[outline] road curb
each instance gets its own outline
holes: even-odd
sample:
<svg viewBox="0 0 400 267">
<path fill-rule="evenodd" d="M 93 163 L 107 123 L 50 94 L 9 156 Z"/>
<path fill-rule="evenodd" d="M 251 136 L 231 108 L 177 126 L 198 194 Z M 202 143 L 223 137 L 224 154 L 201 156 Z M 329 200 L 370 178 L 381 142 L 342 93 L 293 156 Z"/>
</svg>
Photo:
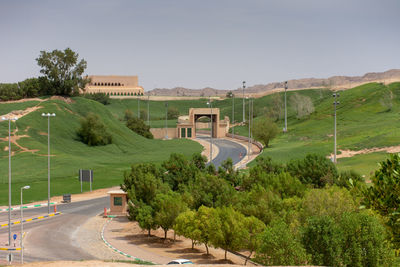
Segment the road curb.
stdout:
<svg viewBox="0 0 400 267">
<path fill-rule="evenodd" d="M 144 261 L 142 259 L 132 256 L 119 250 L 110 244 L 104 237 L 104 233 L 105 229 L 108 224 L 109 223 L 114 219 L 110 217 L 104 225 L 101 232 L 101 238 L 104 243 L 110 248 L 121 255 L 125 256 L 132 259 L 140 261 Z"/>
<path fill-rule="evenodd" d="M 0 251 L 18 251 L 22 249 L 20 248 L 8 248 L 0 247 Z"/>
<path fill-rule="evenodd" d="M 56 215 L 60 215 L 63 213 L 59 212 L 55 212 L 57 213 L 53 213 L 46 215 L 36 217 L 27 219 L 22 221 L 22 222 L 29 222 L 31 221 L 43 219 L 56 216 Z M 21 221 L 14 221 L 16 222 L 12 222 L 11 225 L 13 225 L 20 224 L 21 222 Z M 2 224 L 1 223 L 0 228 L 5 227 L 9 226 L 8 225 L 8 223 L 6 224 Z"/>
<path fill-rule="evenodd" d="M 24 209 L 33 208 L 39 207 L 46 206 L 49 204 L 45 203 L 41 203 L 43 204 L 30 205 L 21 207 Z M 20 210 L 20 209 L 19 205 L 18 207 L 12 208 L 11 207 L 11 211 Z M 8 211 L 8 208 L 4 209 L 0 209 L 0 213 L 3 212 Z M 50 205 L 58 204 L 57 203 L 57 202 L 51 202 Z"/>
</svg>

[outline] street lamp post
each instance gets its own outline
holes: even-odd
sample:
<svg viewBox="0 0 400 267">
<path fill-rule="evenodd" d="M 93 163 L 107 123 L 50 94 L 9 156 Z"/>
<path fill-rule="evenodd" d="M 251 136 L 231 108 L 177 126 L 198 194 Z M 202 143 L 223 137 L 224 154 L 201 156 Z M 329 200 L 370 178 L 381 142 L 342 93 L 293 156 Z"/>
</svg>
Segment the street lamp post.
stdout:
<svg viewBox="0 0 400 267">
<path fill-rule="evenodd" d="M 26 189 L 30 189 L 30 186 L 23 186 L 25 187 L 21 187 L 21 202 L 20 206 L 21 218 L 21 228 L 20 239 L 21 257 L 21 264 L 23 264 L 23 249 L 24 251 L 23 242 L 23 190 Z"/>
<path fill-rule="evenodd" d="M 286 94 L 288 87 L 288 83 L 289 82 L 285 81 L 284 89 L 285 89 L 284 101 L 285 107 L 285 121 L 284 132 L 287 132 L 287 101 Z"/>
<path fill-rule="evenodd" d="M 244 92 L 246 85 L 245 87 L 246 82 L 245 81 L 241 82 L 243 83 L 243 88 L 242 86 L 243 90 L 243 102 L 242 100 L 243 104 L 243 109 L 242 107 L 243 113 L 243 121 L 242 121 L 244 124 L 245 120 L 245 97 Z"/>
<path fill-rule="evenodd" d="M 168 137 L 167 122 L 167 118 L 168 106 L 168 102 L 165 102 L 166 111 L 165 128 L 165 139 L 169 139 Z"/>
<path fill-rule="evenodd" d="M 337 158 L 336 160 L 337 154 L 337 117 L 336 119 L 337 115 L 336 113 L 337 109 L 337 105 L 341 104 L 339 103 L 341 102 L 337 101 L 337 97 L 341 96 L 340 95 L 339 93 L 333 93 L 334 101 L 334 136 L 334 157 L 333 162 L 336 163 L 337 163 Z"/>
<path fill-rule="evenodd" d="M 149 96 L 148 94 L 147 107 L 147 116 L 148 126 L 150 126 L 150 122 L 149 121 L 150 117 L 149 106 Z"/>
<path fill-rule="evenodd" d="M 234 96 L 235 97 L 233 93 L 232 94 L 232 126 L 233 124 L 232 131 L 232 138 L 234 138 L 234 98 L 235 100 Z"/>
<path fill-rule="evenodd" d="M 213 138 L 213 114 L 211 98 L 210 96 L 209 101 L 207 104 L 210 105 L 211 113 L 211 127 L 210 144 L 210 164 L 212 161 L 212 154 Z"/>
<path fill-rule="evenodd" d="M 11 122 L 12 120 L 15 121 L 18 119 L 17 117 L 13 118 L 8 118 L 2 117 L 2 120 L 8 120 L 8 132 L 9 134 L 8 139 L 9 143 L 8 147 L 9 155 L 9 182 L 8 180 L 9 188 L 9 199 L 8 218 L 9 242 L 9 246 L 11 246 L 11 140 L 10 136 L 11 128 Z"/>
<path fill-rule="evenodd" d="M 51 113 L 42 113 L 42 117 L 47 117 L 48 121 L 48 214 L 50 214 L 50 117 L 55 117 L 56 115 L 55 113 L 49 114 Z"/>
<path fill-rule="evenodd" d="M 248 121 L 248 161 L 250 160 L 250 156 L 251 146 L 250 142 L 251 136 L 251 107 L 250 109 L 251 105 L 251 99 L 250 97 L 246 97 L 246 99 L 248 99 L 249 108 Z"/>
</svg>

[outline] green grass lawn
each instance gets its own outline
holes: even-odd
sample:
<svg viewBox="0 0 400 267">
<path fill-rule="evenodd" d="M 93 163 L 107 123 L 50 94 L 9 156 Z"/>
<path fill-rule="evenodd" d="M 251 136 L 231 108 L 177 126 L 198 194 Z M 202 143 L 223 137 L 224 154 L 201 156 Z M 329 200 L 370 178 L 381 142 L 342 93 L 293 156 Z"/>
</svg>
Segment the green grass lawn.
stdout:
<svg viewBox="0 0 400 267">
<path fill-rule="evenodd" d="M 12 124 L 12 132 L 17 124 L 19 136 L 28 135 L 17 140 L 19 145 L 30 150 L 38 150 L 34 152 L 23 152 L 21 148 L 13 145 L 11 150 L 16 153 L 12 158 L 12 182 L 13 192 L 12 197 L 14 205 L 19 202 L 19 189 L 25 185 L 30 185 L 31 189 L 26 191 L 24 195 L 25 201 L 43 200 L 47 198 L 47 119 L 40 117 L 42 112 L 55 112 L 57 116 L 50 119 L 51 125 L 51 181 L 52 195 L 59 195 L 67 193 L 76 193 L 80 191 L 80 184 L 78 180 L 78 169 L 94 169 L 94 189 L 118 185 L 122 182 L 124 172 L 130 169 L 131 163 L 148 162 L 159 163 L 169 157 L 172 152 L 182 153 L 188 156 L 196 152 L 200 152 L 202 148 L 198 143 L 188 140 L 151 140 L 141 137 L 130 130 L 103 105 L 97 102 L 83 98 L 73 98 L 74 103 L 68 104 L 59 100 L 52 100 L 41 103 L 42 108 L 23 117 L 16 122 Z M 80 125 L 80 119 L 89 112 L 98 114 L 112 135 L 113 139 L 113 144 L 105 146 L 89 147 L 78 140 L 76 132 Z M 2 139 L 0 146 L 0 205 L 7 203 L 8 195 L 8 152 L 5 150 L 9 143 Z M 0 137 L 8 136 L 8 122 L 0 122 Z M 36 103 L 25 102 L 25 108 Z M 0 108 L 7 109 L 1 105 L 17 105 L 15 104 L 0 104 Z M 85 183 L 84 187 L 88 189 L 89 185 Z M 20 104 L 17 109 L 22 109 Z"/>
</svg>

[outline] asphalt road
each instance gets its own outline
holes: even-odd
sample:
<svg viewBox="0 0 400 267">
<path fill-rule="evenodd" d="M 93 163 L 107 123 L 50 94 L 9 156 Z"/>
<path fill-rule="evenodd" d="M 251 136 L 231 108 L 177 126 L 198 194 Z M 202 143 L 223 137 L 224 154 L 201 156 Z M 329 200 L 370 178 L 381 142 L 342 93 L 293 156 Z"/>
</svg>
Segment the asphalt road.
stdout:
<svg viewBox="0 0 400 267">
<path fill-rule="evenodd" d="M 222 163 L 222 162 L 229 158 L 231 158 L 234 166 L 237 163 L 247 155 L 247 150 L 241 145 L 235 142 L 225 139 L 219 139 L 213 138 L 213 144 L 217 146 L 219 149 L 219 154 L 212 161 L 212 162 L 215 166 L 217 169 Z M 208 136 L 197 136 L 197 138 L 210 142 L 210 137 Z"/>
<path fill-rule="evenodd" d="M 85 223 L 88 219 L 102 212 L 105 207 L 109 208 L 109 197 L 103 197 L 90 200 L 70 203 L 57 206 L 57 211 L 64 213 L 51 218 L 34 221 L 24 224 L 24 232 L 28 233 L 24 241 L 25 250 L 24 253 L 24 261 L 28 262 L 35 261 L 68 260 L 79 260 L 83 259 L 87 260 L 96 259 L 84 251 L 82 251 L 77 241 L 79 238 L 76 234 L 80 226 Z M 30 218 L 47 213 L 47 207 L 24 210 L 24 218 Z M 20 225 L 12 226 L 12 234 L 16 233 L 20 236 Z M 8 227 L 0 228 L 0 235 L 8 237 Z M 0 213 L 0 220 L 5 221 L 8 217 L 8 212 Z M 20 252 L 14 252 L 14 261 L 20 261 Z M 0 251 L 0 256 L 3 260 L 8 253 L 7 251 Z M 15 210 L 13 220 L 19 220 L 19 212 Z"/>
</svg>

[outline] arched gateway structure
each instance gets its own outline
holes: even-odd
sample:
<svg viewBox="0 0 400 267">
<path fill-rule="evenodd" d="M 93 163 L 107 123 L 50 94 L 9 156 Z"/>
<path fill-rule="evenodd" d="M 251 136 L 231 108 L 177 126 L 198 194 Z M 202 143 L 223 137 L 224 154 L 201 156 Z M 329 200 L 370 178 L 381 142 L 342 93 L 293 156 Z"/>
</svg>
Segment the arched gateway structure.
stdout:
<svg viewBox="0 0 400 267">
<path fill-rule="evenodd" d="M 177 126 L 177 138 L 196 138 L 196 128 L 197 130 L 196 123 L 200 117 L 205 117 L 212 118 L 212 134 L 213 138 L 220 138 L 225 137 L 229 129 L 229 118 L 225 116 L 224 120 L 220 120 L 220 112 L 219 108 L 189 108 L 189 116 L 183 116 L 179 118 Z"/>
</svg>

